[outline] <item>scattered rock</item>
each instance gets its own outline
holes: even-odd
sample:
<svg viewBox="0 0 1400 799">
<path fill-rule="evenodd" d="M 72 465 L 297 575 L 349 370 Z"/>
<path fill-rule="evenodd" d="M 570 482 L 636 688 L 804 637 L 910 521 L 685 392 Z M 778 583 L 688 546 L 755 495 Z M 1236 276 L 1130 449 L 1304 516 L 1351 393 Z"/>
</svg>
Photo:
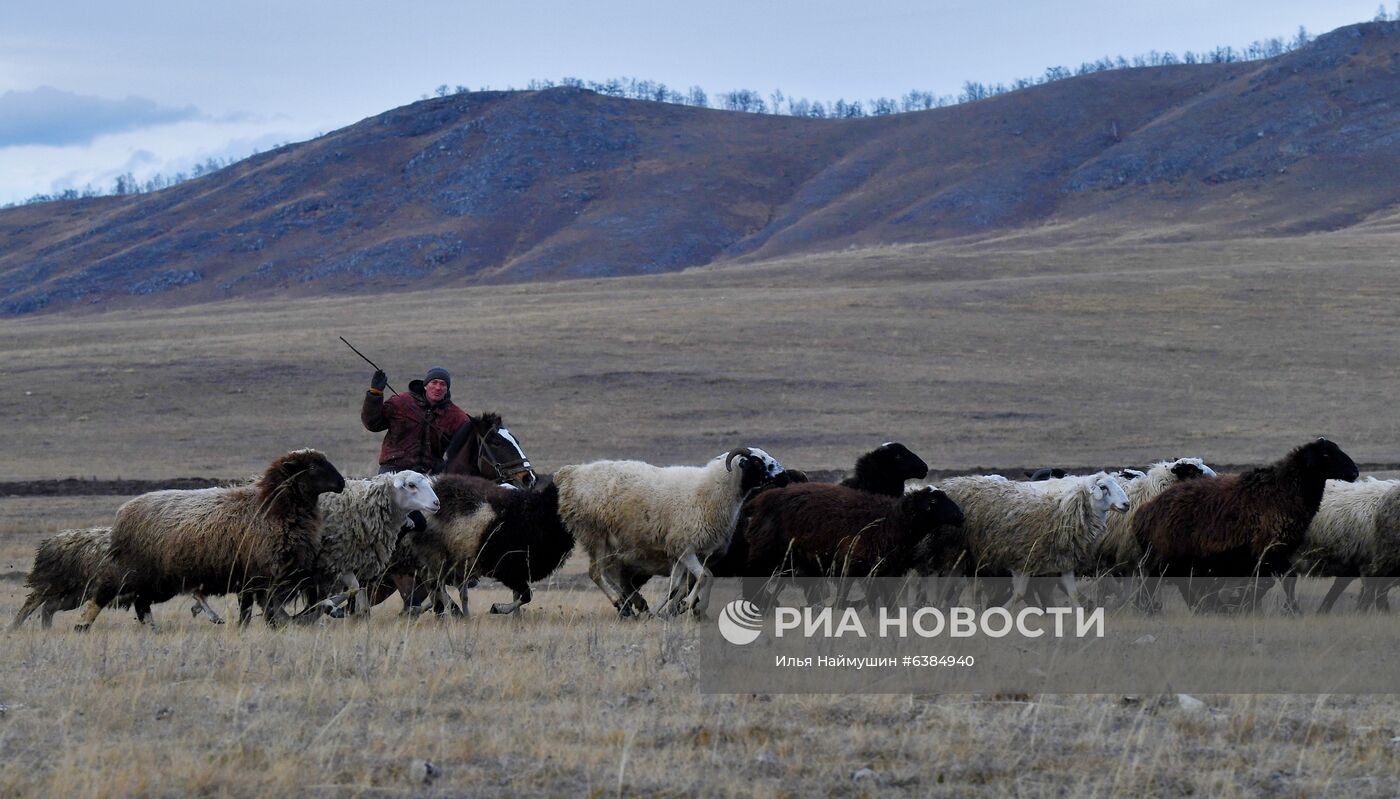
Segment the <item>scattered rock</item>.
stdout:
<svg viewBox="0 0 1400 799">
<path fill-rule="evenodd" d="M 1178 706 L 1184 711 L 1193 713 L 1202 711 L 1206 708 L 1206 704 L 1201 700 L 1186 694 L 1176 694 Z"/>
<path fill-rule="evenodd" d="M 173 709 L 169 707 L 161 707 L 155 712 L 155 720 L 165 720 L 173 716 Z"/>
<path fill-rule="evenodd" d="M 1136 646 L 1141 645 L 1148 645 L 1156 642 L 1156 637 L 1150 634 L 1145 634 L 1134 641 L 1132 644 Z"/>
<path fill-rule="evenodd" d="M 410 777 L 412 781 L 426 785 L 430 784 L 439 777 L 442 773 L 441 769 L 430 761 L 422 759 L 414 759 L 410 767 Z"/>
<path fill-rule="evenodd" d="M 853 773 L 852 777 L 852 781 L 858 784 L 870 783 L 876 781 L 877 777 L 876 772 L 867 767 L 860 769 Z"/>
</svg>

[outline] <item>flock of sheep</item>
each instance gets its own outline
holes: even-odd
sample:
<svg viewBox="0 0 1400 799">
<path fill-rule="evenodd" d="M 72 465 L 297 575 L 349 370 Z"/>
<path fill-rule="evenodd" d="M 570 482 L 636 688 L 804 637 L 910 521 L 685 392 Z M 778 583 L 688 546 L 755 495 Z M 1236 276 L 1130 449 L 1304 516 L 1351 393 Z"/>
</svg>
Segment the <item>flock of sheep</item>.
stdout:
<svg viewBox="0 0 1400 799">
<path fill-rule="evenodd" d="M 348 482 L 319 451 L 300 450 L 278 457 L 256 481 L 230 487 L 145 493 L 119 507 L 112 526 L 60 532 L 40 542 L 14 628 L 37 610 L 46 629 L 57 611 L 83 608 L 77 629 L 86 630 L 109 604 L 133 608 L 140 622 L 151 623 L 151 605 L 188 593 L 193 613 L 223 624 L 207 597 L 234 594 L 245 625 L 257 603 L 268 624 L 362 614 L 397 592 L 408 610 L 467 613 L 469 590 L 482 578 L 494 578 L 513 592 L 513 602 L 492 605 L 492 613 L 512 613 L 531 600 L 531 585 L 555 573 L 577 546 L 589 556 L 589 575 L 624 618 L 649 612 L 640 590 L 653 576 L 670 578 L 658 615 L 705 614 L 715 577 L 742 577 L 748 596 L 772 595 L 775 575 L 922 576 L 934 578 L 939 602 L 957 602 L 970 577 L 1010 577 L 1011 591 L 981 597 L 986 603 L 1053 602 L 1057 588 L 1078 605 L 1086 584 L 1098 588 L 1096 600 L 1155 609 L 1163 580 L 1176 586 L 1192 609 L 1252 608 L 1274 581 L 1282 580 L 1288 608 L 1296 610 L 1293 588 L 1298 573 L 1337 577 L 1321 609 L 1328 610 L 1352 579 L 1362 578 L 1361 606 L 1386 609 L 1386 591 L 1400 574 L 1400 480 L 1358 480 L 1357 466 L 1334 443 L 1321 439 L 1297 447 L 1277 462 L 1235 475 L 1219 476 L 1197 457 L 1162 461 L 1146 469 L 1076 476 L 1046 469 L 1027 482 L 991 475 L 952 478 L 930 485 L 926 463 L 899 443 L 887 443 L 857 458 L 853 473 L 839 484 L 813 482 L 758 448 L 738 447 L 701 466 L 656 466 L 636 461 L 601 461 L 561 467 L 555 475 L 510 486 L 463 473 L 426 476 L 408 471 Z M 409 521 L 414 510 L 427 518 L 426 526 Z"/>
</svg>

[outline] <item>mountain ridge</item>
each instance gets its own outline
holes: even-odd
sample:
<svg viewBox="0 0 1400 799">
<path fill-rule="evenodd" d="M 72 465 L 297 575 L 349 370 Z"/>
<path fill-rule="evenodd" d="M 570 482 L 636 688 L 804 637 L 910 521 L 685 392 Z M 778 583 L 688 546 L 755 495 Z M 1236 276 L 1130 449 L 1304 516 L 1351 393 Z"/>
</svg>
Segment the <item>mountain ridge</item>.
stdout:
<svg viewBox="0 0 1400 799">
<path fill-rule="evenodd" d="M 1400 189 L 1400 22 L 1375 22 L 1341 28 L 1285 55 L 1263 61 L 1133 68 L 1079 76 L 948 108 L 850 120 L 765 116 L 607 97 L 576 88 L 452 95 L 395 108 L 305 143 L 289 145 L 157 193 L 37 204 L 1 211 L 0 315 L 90 307 L 165 306 L 276 293 L 309 295 L 649 273 L 857 247 L 1043 232 L 1048 240 L 1094 240 L 1123 236 L 1154 240 L 1300 235 L 1394 218 Z"/>
</svg>

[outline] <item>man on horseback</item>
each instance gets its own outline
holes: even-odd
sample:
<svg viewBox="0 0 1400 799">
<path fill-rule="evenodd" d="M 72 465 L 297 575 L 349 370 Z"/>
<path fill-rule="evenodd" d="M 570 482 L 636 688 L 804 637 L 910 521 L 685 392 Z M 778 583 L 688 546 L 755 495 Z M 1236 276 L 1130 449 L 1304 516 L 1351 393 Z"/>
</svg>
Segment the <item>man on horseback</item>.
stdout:
<svg viewBox="0 0 1400 799">
<path fill-rule="evenodd" d="M 387 375 L 381 370 L 376 370 L 364 399 L 361 414 L 362 424 L 371 432 L 388 431 L 384 438 L 379 458 L 380 473 L 410 469 L 427 474 L 438 470 L 450 442 L 459 429 L 471 422 L 469 415 L 450 400 L 450 373 L 444 367 L 434 366 L 428 370 L 423 379 L 411 381 L 407 392 L 385 399 L 383 393 L 387 383 Z"/>
</svg>

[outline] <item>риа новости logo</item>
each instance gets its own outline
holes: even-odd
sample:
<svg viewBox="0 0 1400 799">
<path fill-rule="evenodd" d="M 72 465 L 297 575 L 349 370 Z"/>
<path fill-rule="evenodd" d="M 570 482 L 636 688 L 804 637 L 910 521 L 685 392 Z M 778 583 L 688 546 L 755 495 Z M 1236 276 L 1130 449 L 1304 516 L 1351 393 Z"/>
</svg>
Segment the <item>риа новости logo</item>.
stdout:
<svg viewBox="0 0 1400 799">
<path fill-rule="evenodd" d="M 725 640 L 734 645 L 746 645 L 752 643 L 760 636 L 763 622 L 761 610 L 752 602 L 742 599 L 737 599 L 726 604 L 718 618 L 719 631 Z"/>
</svg>

